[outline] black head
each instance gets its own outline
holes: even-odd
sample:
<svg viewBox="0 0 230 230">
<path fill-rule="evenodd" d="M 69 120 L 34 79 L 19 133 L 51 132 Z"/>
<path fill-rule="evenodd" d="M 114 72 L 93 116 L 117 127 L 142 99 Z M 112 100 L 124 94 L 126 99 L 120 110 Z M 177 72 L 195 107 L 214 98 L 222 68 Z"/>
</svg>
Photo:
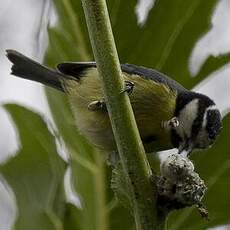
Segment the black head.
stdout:
<svg viewBox="0 0 230 230">
<path fill-rule="evenodd" d="M 194 149 L 204 149 L 209 147 L 213 144 L 217 137 L 221 129 L 222 124 L 221 119 L 221 115 L 214 102 L 208 97 L 204 95 L 187 91 L 189 92 L 182 93 L 178 95 L 177 100 L 175 115 L 179 121 L 180 125 L 172 130 L 172 142 L 174 146 L 178 148 L 180 152 L 185 151 L 189 153 Z"/>
</svg>

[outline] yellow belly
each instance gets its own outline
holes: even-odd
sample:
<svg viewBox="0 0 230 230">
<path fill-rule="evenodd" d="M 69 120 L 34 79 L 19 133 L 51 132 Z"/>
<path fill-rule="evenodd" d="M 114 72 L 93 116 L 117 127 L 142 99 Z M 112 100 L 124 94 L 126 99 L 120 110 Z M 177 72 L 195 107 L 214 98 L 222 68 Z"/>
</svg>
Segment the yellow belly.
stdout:
<svg viewBox="0 0 230 230">
<path fill-rule="evenodd" d="M 134 111 L 134 113 L 141 137 L 145 146 L 146 152 L 150 152 L 167 149 L 171 148 L 170 133 L 161 127 L 161 122 L 169 120 L 173 117 L 176 100 L 176 93 L 170 90 L 169 88 L 162 84 L 157 83 L 151 80 L 148 80 L 138 76 L 124 74 L 124 79 L 134 82 L 134 90 L 130 96 L 130 100 Z M 101 100 L 103 97 L 101 82 L 96 69 L 92 68 L 78 81 L 71 81 L 65 82 L 66 91 L 67 91 L 74 114 L 77 126 L 80 132 L 88 138 L 90 142 L 99 147 L 110 151 L 116 149 L 113 135 L 108 115 L 106 111 L 100 110 L 93 111 L 88 109 L 89 104 L 94 101 Z"/>
</svg>

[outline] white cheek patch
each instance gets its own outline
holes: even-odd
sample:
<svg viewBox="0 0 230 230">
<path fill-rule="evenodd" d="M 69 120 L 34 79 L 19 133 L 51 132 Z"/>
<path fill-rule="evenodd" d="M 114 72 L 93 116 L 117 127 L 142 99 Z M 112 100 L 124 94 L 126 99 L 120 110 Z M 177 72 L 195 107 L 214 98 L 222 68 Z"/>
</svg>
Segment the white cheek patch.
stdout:
<svg viewBox="0 0 230 230">
<path fill-rule="evenodd" d="M 199 103 L 199 99 L 194 99 L 191 101 L 180 111 L 178 119 L 179 119 L 180 124 L 178 128 L 177 127 L 177 132 L 179 133 L 181 137 L 185 137 L 185 134 L 187 137 L 191 137 L 192 127 L 193 123 L 197 116 L 198 112 Z"/>
</svg>

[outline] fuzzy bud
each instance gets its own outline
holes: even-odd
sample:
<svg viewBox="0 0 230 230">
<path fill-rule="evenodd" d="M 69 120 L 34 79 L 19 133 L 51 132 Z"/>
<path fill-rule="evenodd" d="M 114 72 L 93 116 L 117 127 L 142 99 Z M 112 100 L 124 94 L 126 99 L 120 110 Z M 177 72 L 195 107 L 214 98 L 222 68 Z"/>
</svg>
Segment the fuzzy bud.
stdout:
<svg viewBox="0 0 230 230">
<path fill-rule="evenodd" d="M 199 176 L 195 171 L 194 173 L 194 168 L 193 164 L 189 159 L 178 154 L 175 154 L 168 157 L 161 165 L 161 172 L 162 176 L 158 178 L 158 184 L 157 182 L 158 192 L 158 201 L 160 206 L 168 209 L 169 210 L 182 208 L 187 206 L 196 205 L 200 204 L 206 190 L 206 187 L 203 180 Z"/>
</svg>

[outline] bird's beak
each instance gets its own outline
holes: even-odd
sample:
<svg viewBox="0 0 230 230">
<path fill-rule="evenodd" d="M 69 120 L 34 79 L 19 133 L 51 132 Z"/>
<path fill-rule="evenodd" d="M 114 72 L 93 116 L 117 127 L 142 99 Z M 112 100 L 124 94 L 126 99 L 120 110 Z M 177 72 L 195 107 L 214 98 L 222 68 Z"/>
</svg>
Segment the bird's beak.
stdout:
<svg viewBox="0 0 230 230">
<path fill-rule="evenodd" d="M 193 150 L 193 145 L 191 144 L 186 148 L 181 148 L 180 150 L 180 147 L 178 152 L 181 156 L 185 157 L 189 157 Z"/>
<path fill-rule="evenodd" d="M 181 156 L 186 157 L 189 155 L 187 151 L 188 150 L 183 149 L 185 150 L 182 150 L 178 152 Z"/>
</svg>

